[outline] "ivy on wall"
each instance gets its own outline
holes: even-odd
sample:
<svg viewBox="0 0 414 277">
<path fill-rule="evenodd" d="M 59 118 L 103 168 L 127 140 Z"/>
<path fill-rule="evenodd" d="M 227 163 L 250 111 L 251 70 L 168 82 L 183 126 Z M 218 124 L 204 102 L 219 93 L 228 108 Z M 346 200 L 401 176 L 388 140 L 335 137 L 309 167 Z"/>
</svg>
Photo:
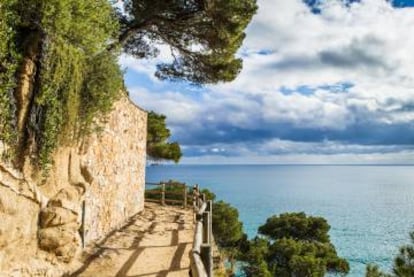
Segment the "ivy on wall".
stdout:
<svg viewBox="0 0 414 277">
<path fill-rule="evenodd" d="M 15 31 L 17 22 L 15 20 L 15 15 L 12 11 L 17 0 L 5 0 L 0 3 L 0 140 L 4 141 L 7 144 L 12 144 L 16 139 L 15 126 L 16 122 L 15 113 L 16 108 L 13 94 L 16 84 L 15 74 L 20 60 L 20 56 L 16 48 L 15 41 L 16 31 Z"/>
<path fill-rule="evenodd" d="M 33 161 L 44 169 L 52 163 L 51 155 L 58 146 L 76 142 L 79 138 L 95 129 L 95 118 L 101 118 L 110 112 L 112 105 L 120 95 L 123 83 L 121 71 L 117 62 L 117 53 L 107 51 L 107 46 L 118 32 L 118 22 L 108 1 L 104 0 L 89 1 L 79 0 L 4 0 L 0 6 L 0 139 L 10 146 L 23 147 L 24 151 L 14 151 L 18 153 L 31 154 Z M 40 45 L 29 49 L 38 49 L 32 59 L 36 66 L 35 75 L 31 80 L 31 96 L 27 123 L 23 131 L 25 135 L 24 145 L 16 145 L 19 130 L 16 125 L 16 91 L 19 87 L 20 74 L 22 65 L 29 48 L 36 43 Z M 40 38 L 40 42 L 30 39 L 36 35 Z"/>
</svg>

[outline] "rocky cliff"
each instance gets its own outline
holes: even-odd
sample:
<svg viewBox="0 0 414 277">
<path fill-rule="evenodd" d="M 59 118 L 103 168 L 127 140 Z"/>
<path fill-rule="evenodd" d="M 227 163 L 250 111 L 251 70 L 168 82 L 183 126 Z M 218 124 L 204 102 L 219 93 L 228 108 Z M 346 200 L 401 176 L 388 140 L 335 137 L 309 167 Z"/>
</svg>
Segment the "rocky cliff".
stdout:
<svg viewBox="0 0 414 277">
<path fill-rule="evenodd" d="M 143 209 L 144 201 L 146 136 L 146 113 L 131 103 L 128 98 L 124 97 L 114 105 L 114 109 L 103 126 L 102 131 L 89 137 L 77 146 L 60 148 L 54 155 L 54 163 L 48 178 L 44 180 L 34 172 L 30 165 L 26 165 L 22 171 L 17 171 L 7 164 L 0 163 L 0 276 L 59 276 L 71 267 L 72 262 L 81 249 L 82 245 L 105 236 L 128 218 Z"/>
</svg>

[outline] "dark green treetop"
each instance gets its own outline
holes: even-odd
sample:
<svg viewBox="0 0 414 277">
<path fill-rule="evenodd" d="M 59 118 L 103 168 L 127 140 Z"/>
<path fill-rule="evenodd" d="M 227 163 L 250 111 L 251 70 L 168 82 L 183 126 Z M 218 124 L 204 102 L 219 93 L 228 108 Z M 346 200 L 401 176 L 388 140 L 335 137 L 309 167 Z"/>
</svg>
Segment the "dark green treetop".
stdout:
<svg viewBox="0 0 414 277">
<path fill-rule="evenodd" d="M 239 220 L 238 210 L 227 203 L 223 201 L 219 201 L 214 203 L 213 208 L 212 221 L 213 219 L 213 232 L 215 236 L 215 239 L 220 246 L 224 248 L 228 247 L 232 247 L 236 245 L 242 238 L 244 233 L 243 232 L 242 224 Z"/>
<path fill-rule="evenodd" d="M 320 217 L 307 217 L 305 213 L 302 212 L 298 213 L 286 213 L 268 218 L 265 224 L 259 227 L 259 233 L 275 240 L 282 238 L 290 238 L 298 240 L 318 241 L 324 243 L 329 241 L 329 237 L 328 233 L 330 226 L 324 218 Z"/>
<path fill-rule="evenodd" d="M 267 219 L 266 223 L 259 227 L 259 233 L 264 237 L 258 237 L 250 241 L 242 258 L 246 263 L 244 270 L 247 276 L 268 276 L 289 277 L 293 276 L 310 277 L 323 277 L 327 272 L 331 272 L 345 274 L 349 271 L 349 265 L 347 261 L 339 257 L 332 243 L 330 243 L 328 232 L 330 227 L 325 219 L 318 217 L 307 216 L 303 213 L 286 213 L 279 216 L 273 216 Z"/>
<path fill-rule="evenodd" d="M 167 142 L 171 134 L 169 129 L 167 128 L 165 120 L 166 120 L 166 115 L 158 114 L 152 111 L 148 112 L 147 129 L 147 154 L 151 159 L 156 160 L 172 160 L 177 163 L 180 159 L 182 155 L 180 145 L 176 142 Z"/>
<path fill-rule="evenodd" d="M 251 20 L 257 9 L 256 0 L 125 0 L 124 5 L 124 12 L 119 12 L 121 30 L 118 41 L 109 48 L 114 48 L 119 43 L 127 53 L 139 58 L 156 56 L 160 53 L 157 44 L 167 44 L 171 49 L 174 59 L 172 63 L 159 64 L 156 76 L 162 79 L 168 79 L 172 80 L 183 79 L 197 84 L 214 83 L 234 80 L 242 68 L 242 60 L 235 56 L 245 37 L 244 30 Z"/>
</svg>

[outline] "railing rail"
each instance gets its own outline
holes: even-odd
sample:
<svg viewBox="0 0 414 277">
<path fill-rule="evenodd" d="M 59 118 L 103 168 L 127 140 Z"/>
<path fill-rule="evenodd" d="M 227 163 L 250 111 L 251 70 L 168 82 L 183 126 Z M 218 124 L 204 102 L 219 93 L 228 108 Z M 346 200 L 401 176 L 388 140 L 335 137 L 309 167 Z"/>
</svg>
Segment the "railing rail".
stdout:
<svg viewBox="0 0 414 277">
<path fill-rule="evenodd" d="M 191 196 L 188 195 L 188 188 L 185 184 L 167 183 L 145 183 L 146 187 L 145 194 L 145 201 L 150 202 L 156 202 L 162 205 L 171 204 L 181 205 L 185 208 L 187 208 L 189 202 L 193 201 L 192 200 Z M 151 186 L 156 187 L 153 189 L 146 189 Z"/>
<path fill-rule="evenodd" d="M 201 193 L 198 185 L 193 186 L 191 193 L 189 195 L 189 187 L 181 184 L 165 183 L 146 183 L 146 186 L 157 186 L 158 189 L 145 190 L 145 201 L 153 202 L 157 202 L 164 206 L 168 203 L 177 204 L 182 204 L 183 208 L 187 208 L 189 202 L 193 205 L 193 209 L 195 229 L 192 249 L 190 253 L 190 276 L 195 277 L 213 277 L 213 266 L 212 243 L 213 238 L 212 231 L 212 201 L 206 199 L 206 195 Z M 167 189 L 170 187 L 174 187 L 171 189 Z"/>
<path fill-rule="evenodd" d="M 191 268 L 191 277 L 212 277 L 213 275 L 212 241 L 212 201 L 206 199 L 206 194 L 201 194 L 198 185 L 193 187 L 193 202 L 195 226 L 195 230 L 192 250 L 190 254 Z"/>
</svg>

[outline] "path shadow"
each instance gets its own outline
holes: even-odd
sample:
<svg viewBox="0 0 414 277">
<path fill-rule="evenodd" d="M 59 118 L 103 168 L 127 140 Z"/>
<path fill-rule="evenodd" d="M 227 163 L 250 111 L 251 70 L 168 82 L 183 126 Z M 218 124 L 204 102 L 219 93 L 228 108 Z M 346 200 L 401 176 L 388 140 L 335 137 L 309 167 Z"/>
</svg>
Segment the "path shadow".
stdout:
<svg viewBox="0 0 414 277">
<path fill-rule="evenodd" d="M 127 273 L 136 261 L 141 253 L 145 250 L 145 247 L 139 247 L 139 245 L 143 237 L 143 236 L 138 239 L 135 244 L 137 248 L 133 253 L 132 253 L 128 259 L 120 269 L 115 276 L 118 277 L 125 277 Z M 148 232 L 153 232 L 154 229 L 156 225 L 156 223 L 152 223 L 149 229 L 148 228 Z"/>
<path fill-rule="evenodd" d="M 166 277 L 169 272 L 183 270 L 181 267 L 180 269 L 182 257 L 183 258 L 186 247 L 189 243 L 179 243 L 179 231 L 184 229 L 184 222 L 178 222 L 180 216 L 176 216 L 174 221 L 178 224 L 178 228 L 171 231 L 171 242 L 169 246 L 146 246 L 136 249 L 121 268 L 116 275 L 116 277 L 142 277 L 156 274 L 156 277 Z M 173 246 L 177 246 L 178 245 L 177 249 L 174 254 L 171 261 L 169 268 L 166 270 L 162 270 L 158 272 L 139 274 L 141 275 L 127 275 L 128 272 L 132 267 L 137 260 L 140 254 L 147 248 L 169 247 Z M 155 226 L 155 224 L 153 224 L 150 229 L 152 229 L 148 232 L 151 232 Z"/>
<path fill-rule="evenodd" d="M 185 270 L 189 270 L 189 267 L 181 268 L 181 262 L 182 258 L 184 255 L 186 247 L 188 243 L 180 243 L 177 248 L 171 261 L 169 268 L 165 270 L 163 270 L 156 272 L 145 273 L 136 275 L 125 275 L 133 264 L 129 264 L 130 260 L 130 258 L 127 262 L 130 266 L 127 271 L 123 271 L 121 275 L 116 274 L 116 277 L 143 277 L 152 275 L 156 275 L 156 277 L 167 277 L 168 273 L 178 271 Z M 142 250 L 145 248 L 141 248 Z"/>
<path fill-rule="evenodd" d="M 124 231 L 131 226 L 136 222 L 138 216 L 144 212 L 140 212 L 129 218 L 126 224 L 119 229 L 114 229 L 106 236 L 101 240 L 97 246 L 98 250 L 92 254 L 84 261 L 82 266 L 77 270 L 69 274 L 63 275 L 65 277 L 76 277 L 86 271 L 93 261 L 101 256 L 105 251 L 110 250 L 115 250 L 117 249 L 109 248 L 104 246 L 108 241 L 115 233 Z M 130 248 L 134 248 L 138 247 L 139 243 L 142 238 L 142 236 L 134 239 L 134 241 Z M 151 211 L 151 216 L 150 221 L 152 221 L 156 218 L 155 212 Z M 148 229 L 154 228 L 153 223 Z"/>
</svg>

